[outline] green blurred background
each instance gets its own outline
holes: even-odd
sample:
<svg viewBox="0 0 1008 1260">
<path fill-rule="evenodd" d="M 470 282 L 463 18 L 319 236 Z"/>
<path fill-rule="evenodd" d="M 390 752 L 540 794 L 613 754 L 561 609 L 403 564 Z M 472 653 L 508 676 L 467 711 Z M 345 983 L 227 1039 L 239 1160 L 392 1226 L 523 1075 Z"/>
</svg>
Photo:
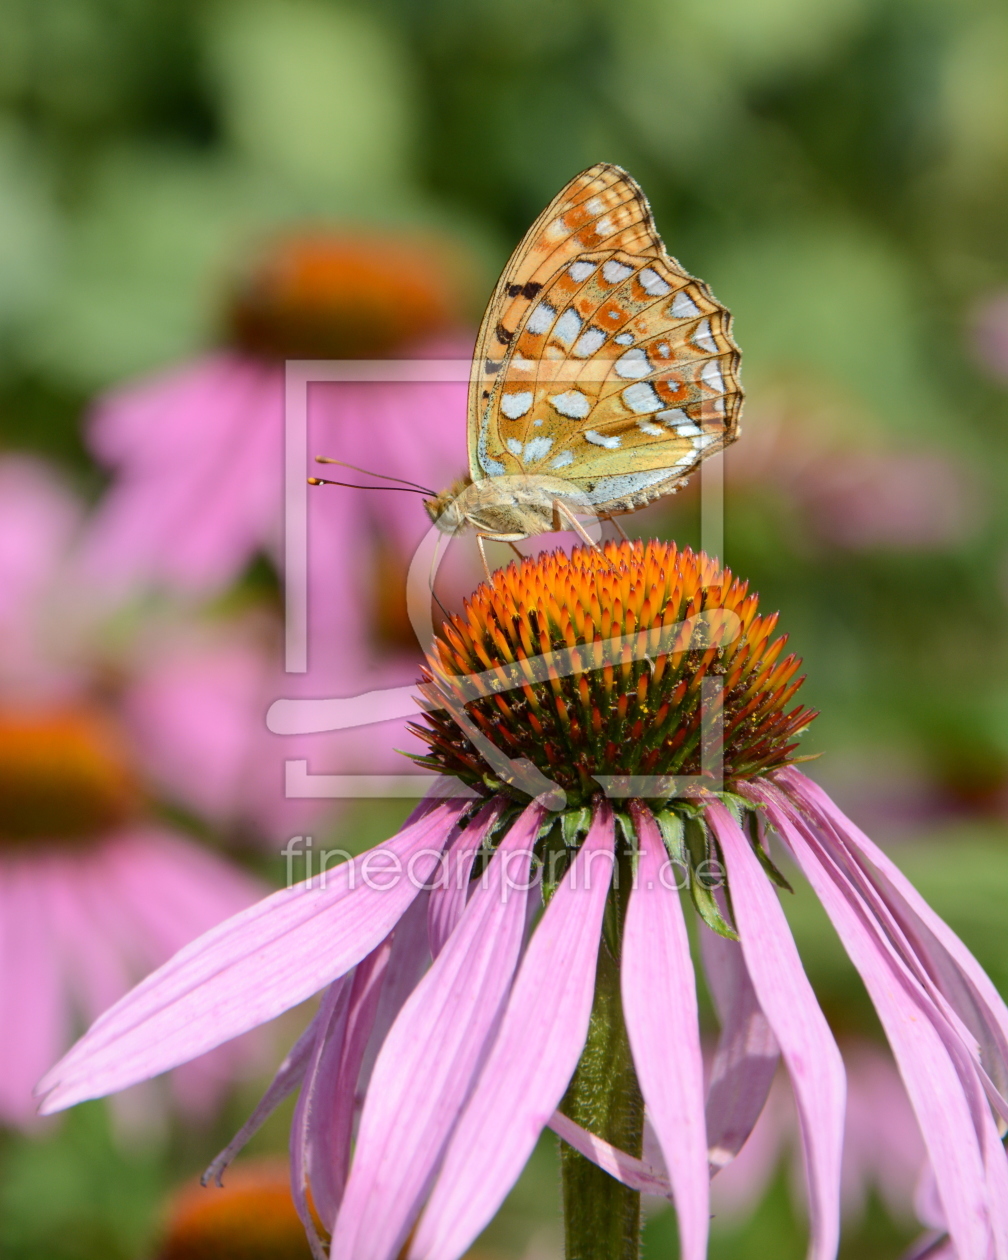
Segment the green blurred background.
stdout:
<svg viewBox="0 0 1008 1260">
<path fill-rule="evenodd" d="M 243 253 L 274 226 L 345 219 L 432 226 L 457 238 L 474 258 L 484 293 L 526 226 L 568 177 L 599 159 L 625 165 L 647 191 L 667 247 L 734 311 L 748 399 L 742 438 L 726 457 L 726 560 L 778 608 L 809 673 L 807 701 L 823 711 L 807 742 L 825 755 L 814 771 L 856 818 L 886 842 L 1004 987 L 1007 983 L 1008 643 L 1003 632 L 1008 588 L 1008 367 L 985 356 L 981 333 L 986 305 L 1008 286 L 1008 8 L 996 0 L 631 0 L 615 5 L 582 0 L 372 0 L 367 5 L 308 0 L 0 0 L 0 444 L 57 459 L 90 496 L 100 494 L 103 474 L 86 458 L 79 420 L 95 393 L 132 375 L 183 359 L 217 340 L 220 287 Z M 0 1254 L 13 1257 L 134 1257 L 150 1251 L 166 1190 L 200 1165 L 250 1099 L 238 1099 L 216 1133 L 179 1134 L 127 1151 L 110 1138 L 103 1108 L 89 1106 L 41 1139 L 5 1138 L 0 1153 Z M 557 1181 L 550 1148 L 544 1146 L 484 1246 L 496 1255 L 557 1255 Z M 801 1255 L 803 1233 L 782 1180 L 751 1223 L 715 1239 L 715 1255 Z M 795 921 L 814 981 L 858 1013 L 862 1003 L 827 931 L 798 898 Z M 873 1209 L 844 1247 L 865 1255 L 894 1256 L 910 1234 Z M 648 512 L 646 528 L 695 541 L 696 496 Z M 648 1225 L 647 1255 L 674 1253 L 669 1214 Z M 260 1150 L 283 1148 L 283 1116 L 259 1140 Z"/>
</svg>

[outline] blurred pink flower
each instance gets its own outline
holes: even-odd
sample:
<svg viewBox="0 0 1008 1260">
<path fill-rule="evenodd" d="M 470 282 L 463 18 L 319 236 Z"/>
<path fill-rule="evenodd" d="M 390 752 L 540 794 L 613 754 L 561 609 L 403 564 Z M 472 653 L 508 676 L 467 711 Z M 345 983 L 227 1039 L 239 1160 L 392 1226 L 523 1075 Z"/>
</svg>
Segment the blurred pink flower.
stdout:
<svg viewBox="0 0 1008 1260">
<path fill-rule="evenodd" d="M 891 1215 L 898 1220 L 911 1221 L 915 1218 L 915 1195 L 926 1165 L 926 1154 L 917 1121 L 891 1056 L 871 1042 L 860 1041 L 840 1043 L 847 1077 L 847 1105 L 841 1173 L 841 1210 L 846 1220 L 856 1221 L 863 1215 L 870 1194 L 875 1192 Z M 711 1185 L 712 1208 L 716 1216 L 746 1217 L 760 1202 L 783 1158 L 788 1160 L 793 1184 L 801 1188 L 803 1160 L 799 1122 L 786 1080 L 778 1074 L 754 1130 L 736 1158 L 717 1174 Z"/>
<path fill-rule="evenodd" d="M 976 308 L 973 320 L 973 346 L 978 359 L 991 375 L 1002 382 L 1008 382 L 1008 292 L 1003 291 L 991 295 Z"/>
<path fill-rule="evenodd" d="M 28 1126 L 36 1113 L 31 1091 L 38 1074 L 80 1027 L 187 942 L 249 904 L 263 891 L 259 883 L 154 818 L 144 762 L 154 748 L 129 718 L 136 680 L 121 629 L 107 622 L 93 592 L 75 583 L 71 553 L 84 516 L 80 505 L 50 469 L 31 459 L 5 458 L 0 465 L 0 924 L 0 1121 Z M 172 1075 L 171 1092 L 183 1109 L 203 1116 L 236 1071 L 248 1065 L 251 1046 L 238 1044 L 201 1058 Z M 212 757 L 189 768 L 189 800 L 198 798 L 206 777 L 219 772 Z M 192 726 L 172 733 L 182 741 L 192 735 Z"/>
<path fill-rule="evenodd" d="M 119 596 L 157 587 L 205 597 L 234 583 L 259 553 L 283 569 L 285 357 L 470 359 L 473 337 L 459 330 L 457 281 L 434 249 L 397 238 L 333 235 L 284 239 L 271 247 L 232 297 L 228 318 L 232 345 L 159 376 L 119 389 L 97 403 L 88 429 L 92 451 L 115 474 L 83 541 L 81 564 L 84 578 Z M 373 488 L 318 487 L 308 498 L 308 673 L 283 675 L 279 640 L 274 646 L 276 668 L 261 695 L 262 713 L 276 697 L 348 696 L 414 682 L 421 656 L 406 613 L 405 585 L 409 559 L 431 525 L 419 496 L 349 470 L 334 469 L 331 478 Z M 309 389 L 309 458 L 320 454 L 441 491 L 466 468 L 466 383 L 451 383 L 315 383 Z M 251 797 L 269 797 L 268 827 L 309 825 L 319 806 L 305 800 L 297 808 L 283 799 L 284 761 L 306 760 L 311 774 L 403 774 L 406 765 L 396 749 L 420 749 L 399 719 L 355 730 L 301 737 L 272 737 L 272 764 L 255 777 Z"/>
<path fill-rule="evenodd" d="M 825 426 L 800 406 L 792 416 L 793 401 L 787 400 L 766 406 L 746 431 L 745 445 L 730 449 L 725 460 L 729 486 L 739 489 L 769 488 L 798 514 L 813 541 L 845 550 L 940 550 L 958 545 L 977 528 L 982 510 L 975 479 L 964 463 L 950 452 L 918 447 L 914 449 L 846 438 L 836 416 Z"/>
<path fill-rule="evenodd" d="M 83 557 L 88 575 L 106 585 L 160 585 L 200 594 L 222 590 L 240 576 L 258 552 L 282 566 L 285 365 L 237 350 L 221 350 L 166 373 L 113 392 L 98 402 L 90 423 L 90 443 L 95 456 L 116 475 L 90 526 Z M 389 475 L 406 477 L 440 491 L 466 466 L 465 383 L 320 383 L 310 387 L 309 455 L 327 455 Z M 357 607 L 367 607 L 375 595 L 367 568 L 377 538 L 396 545 L 404 563 L 430 523 L 416 495 L 392 491 L 331 488 L 311 493 L 309 534 L 317 581 L 312 593 L 335 603 L 354 594 Z M 410 357 L 467 358 L 472 342 L 465 339 L 414 351 Z M 340 469 L 340 479 L 363 484 L 368 478 Z"/>
<path fill-rule="evenodd" d="M 116 391 L 98 403 L 90 424 L 90 441 L 95 455 L 117 475 L 93 522 L 84 548 L 87 569 L 103 582 L 161 584 L 198 592 L 218 590 L 235 580 L 259 551 L 280 565 L 283 530 L 285 359 L 470 358 L 473 337 L 460 332 L 462 301 L 458 260 L 449 257 L 443 244 L 402 235 L 331 231 L 288 236 L 271 243 L 232 287 L 225 316 L 231 346 L 157 377 Z M 316 383 L 311 388 L 309 456 L 326 455 L 440 490 L 465 468 L 466 383 L 380 382 Z M 377 595 L 371 569 L 375 540 L 395 546 L 403 565 L 430 523 L 415 495 L 388 490 L 338 491 L 311 495 L 310 549 L 317 580 L 314 598 L 342 611 L 345 627 L 361 640 L 359 621 Z M 337 478 L 361 483 L 360 473 Z"/>
</svg>

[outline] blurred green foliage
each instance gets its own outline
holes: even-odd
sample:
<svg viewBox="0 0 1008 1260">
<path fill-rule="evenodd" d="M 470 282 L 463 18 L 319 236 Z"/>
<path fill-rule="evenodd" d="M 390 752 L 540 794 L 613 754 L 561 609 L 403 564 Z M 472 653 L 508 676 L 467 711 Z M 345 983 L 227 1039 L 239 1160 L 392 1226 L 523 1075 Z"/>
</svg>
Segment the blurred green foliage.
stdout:
<svg viewBox="0 0 1008 1260">
<path fill-rule="evenodd" d="M 483 267 L 487 287 L 521 232 L 569 176 L 598 159 L 624 164 L 646 188 L 667 246 L 734 310 L 749 397 L 745 435 L 727 457 L 726 557 L 782 615 L 809 670 L 808 701 L 823 709 L 808 746 L 831 753 L 815 771 L 843 785 L 855 815 L 892 779 L 943 810 L 992 813 L 987 822 L 951 825 L 899 859 L 932 902 L 960 929 L 1004 988 L 1008 983 L 1002 911 L 1008 889 L 1008 849 L 999 817 L 1008 787 L 1008 515 L 1008 394 L 979 367 L 969 337 L 975 304 L 1008 282 L 1008 12 L 999 0 L 629 0 L 617 6 L 588 0 L 220 0 L 0 0 L 0 442 L 61 459 L 91 492 L 102 484 L 81 443 L 80 419 L 95 390 L 194 353 L 219 337 L 218 296 L 226 276 L 260 235 L 281 223 L 343 219 L 433 224 L 465 240 Z M 8 1138 L 0 1152 L 0 1253 L 13 1257 L 130 1257 L 147 1247 L 159 1196 L 213 1150 L 208 1135 L 185 1153 L 122 1154 L 95 1105 L 37 1141 Z M 814 500 L 822 463 L 864 448 L 901 457 L 935 451 L 961 469 L 969 510 L 964 527 L 923 545 L 840 546 L 810 526 L 807 507 L 773 475 L 789 459 Z M 871 1023 L 866 1004 L 810 896 L 800 891 L 788 907 L 812 975 L 836 1019 Z M 517 1256 L 555 1227 L 555 1176 L 549 1151 L 536 1157 L 486 1248 Z M 779 1185 L 746 1233 L 721 1236 L 712 1255 L 799 1255 L 802 1235 Z M 896 1254 L 902 1240 L 876 1211 L 849 1246 L 863 1256 Z M 647 516 L 647 525 L 696 540 L 696 500 L 692 496 Z M 668 1216 L 651 1221 L 646 1254 L 673 1254 Z M 747 476 L 761 434 L 782 425 L 759 476 Z"/>
</svg>

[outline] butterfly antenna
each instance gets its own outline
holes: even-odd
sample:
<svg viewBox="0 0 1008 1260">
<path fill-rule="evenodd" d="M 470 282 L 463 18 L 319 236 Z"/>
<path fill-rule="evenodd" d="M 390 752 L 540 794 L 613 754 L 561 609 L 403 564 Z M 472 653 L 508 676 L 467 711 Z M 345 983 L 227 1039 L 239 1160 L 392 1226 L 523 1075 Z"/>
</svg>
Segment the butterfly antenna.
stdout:
<svg viewBox="0 0 1008 1260">
<path fill-rule="evenodd" d="M 320 463 L 337 465 L 383 480 L 397 482 L 410 486 L 432 497 L 436 497 L 436 492 L 413 481 L 403 478 L 374 472 L 331 457 L 316 456 L 315 460 Z"/>
<path fill-rule="evenodd" d="M 405 485 L 371 486 L 313 477 L 309 477 L 306 482 L 310 485 L 327 485 L 340 486 L 346 488 L 391 491 L 400 491 L 425 495 L 432 498 L 434 493 L 417 487 Z"/>
</svg>

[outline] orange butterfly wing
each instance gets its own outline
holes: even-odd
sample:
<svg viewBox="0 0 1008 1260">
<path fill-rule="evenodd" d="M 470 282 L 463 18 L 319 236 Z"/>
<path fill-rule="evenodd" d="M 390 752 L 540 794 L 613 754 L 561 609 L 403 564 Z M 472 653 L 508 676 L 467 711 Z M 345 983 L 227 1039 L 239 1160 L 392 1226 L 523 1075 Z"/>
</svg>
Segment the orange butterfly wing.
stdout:
<svg viewBox="0 0 1008 1260">
<path fill-rule="evenodd" d="M 740 354 L 730 334 L 731 316 L 706 287 L 666 254 L 641 189 L 623 170 L 600 164 L 573 179 L 538 218 L 514 254 L 497 285 L 480 330 L 469 393 L 469 457 L 471 478 L 524 473 L 561 477 L 576 484 L 600 508 L 623 512 L 675 489 L 705 456 L 735 440 L 743 395 L 738 376 Z"/>
</svg>

